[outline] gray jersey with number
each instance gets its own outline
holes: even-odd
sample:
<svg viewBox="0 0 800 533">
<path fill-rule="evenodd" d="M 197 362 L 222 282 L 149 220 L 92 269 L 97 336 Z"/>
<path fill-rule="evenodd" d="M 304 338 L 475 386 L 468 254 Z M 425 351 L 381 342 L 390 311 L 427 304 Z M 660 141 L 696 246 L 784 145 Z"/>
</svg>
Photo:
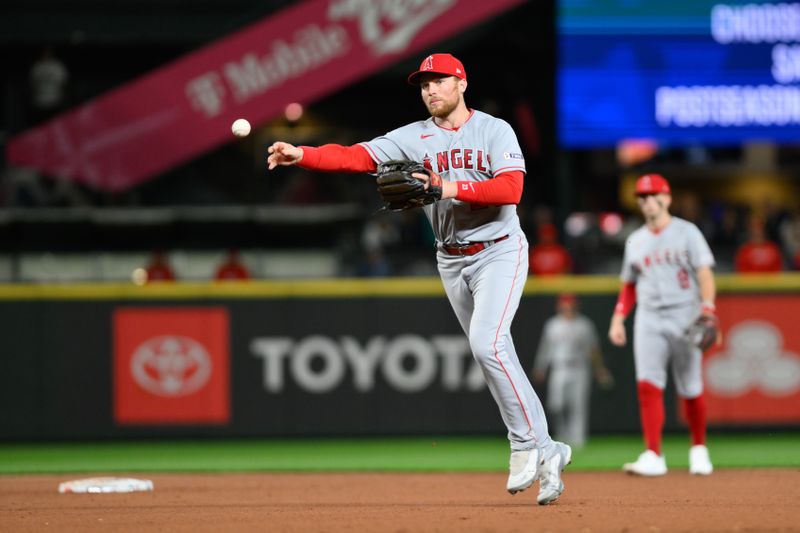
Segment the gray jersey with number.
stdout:
<svg viewBox="0 0 800 533">
<path fill-rule="evenodd" d="M 655 232 L 644 226 L 631 235 L 626 245 L 621 277 L 624 282 L 636 282 L 637 307 L 634 327 L 634 356 L 637 381 L 647 381 L 662 389 L 667 385 L 667 368 L 671 367 L 676 390 L 681 397 L 694 398 L 703 392 L 702 373 L 702 352 L 692 344 L 686 333 L 687 329 L 699 312 L 700 295 L 697 277 L 697 268 L 714 265 L 714 257 L 699 229 L 692 223 L 673 216 L 668 225 L 659 232 Z"/>
<path fill-rule="evenodd" d="M 622 282 L 635 282 L 636 286 L 637 305 L 651 309 L 679 306 L 699 302 L 699 292 L 697 280 L 697 269 L 705 266 L 714 267 L 714 257 L 705 239 L 696 225 L 677 217 L 673 217 L 668 225 L 659 232 L 655 232 L 644 226 L 632 233 L 626 244 L 621 276 Z"/>
<path fill-rule="evenodd" d="M 535 366 L 536 370 L 544 370 L 551 366 L 553 370 L 589 368 L 591 360 L 592 351 L 599 348 L 599 342 L 597 333 L 593 323 L 585 315 L 579 314 L 573 318 L 569 318 L 559 315 L 549 318 L 544 325 L 542 337 L 537 352 Z"/>
<path fill-rule="evenodd" d="M 525 171 L 525 162 L 515 134 L 507 122 L 477 110 L 472 110 L 469 119 L 457 130 L 440 127 L 431 118 L 406 125 L 362 144 L 377 163 L 395 159 L 407 159 L 417 161 L 441 175 L 442 179 L 448 181 L 477 182 L 488 180 L 501 173 L 511 171 Z M 479 206 L 449 198 L 423 208 L 431 223 L 436 239 L 441 243 L 452 244 L 474 241 L 490 241 L 515 232 L 520 226 L 515 205 Z"/>
</svg>

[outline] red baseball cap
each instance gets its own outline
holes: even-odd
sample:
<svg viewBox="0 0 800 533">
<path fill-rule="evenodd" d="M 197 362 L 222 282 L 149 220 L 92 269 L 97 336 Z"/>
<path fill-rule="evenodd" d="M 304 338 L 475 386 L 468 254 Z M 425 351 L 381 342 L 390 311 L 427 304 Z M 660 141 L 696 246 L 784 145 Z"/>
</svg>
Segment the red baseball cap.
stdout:
<svg viewBox="0 0 800 533">
<path fill-rule="evenodd" d="M 409 75 L 408 79 L 408 83 L 412 85 L 419 85 L 419 78 L 422 74 L 430 72 L 435 73 L 455 76 L 466 81 L 466 73 L 461 61 L 450 54 L 441 53 L 437 53 L 427 56 L 422 62 L 418 70 Z"/>
<path fill-rule="evenodd" d="M 637 181 L 635 187 L 635 191 L 636 195 L 653 194 L 657 194 L 662 193 L 667 194 L 671 194 L 671 190 L 669 184 L 665 178 L 659 174 L 647 174 L 640 177 Z"/>
</svg>

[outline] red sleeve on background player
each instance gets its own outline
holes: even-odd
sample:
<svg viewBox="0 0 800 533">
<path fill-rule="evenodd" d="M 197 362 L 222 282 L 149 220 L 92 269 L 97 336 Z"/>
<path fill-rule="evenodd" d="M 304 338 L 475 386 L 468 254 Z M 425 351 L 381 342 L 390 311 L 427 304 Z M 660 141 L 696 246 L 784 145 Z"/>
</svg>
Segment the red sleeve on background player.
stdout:
<svg viewBox="0 0 800 533">
<path fill-rule="evenodd" d="M 616 313 L 620 313 L 624 316 L 628 315 L 636 302 L 636 298 L 635 283 L 629 282 L 624 284 L 620 292 L 614 311 Z"/>
<path fill-rule="evenodd" d="M 499 174 L 493 178 L 482 182 L 457 181 L 458 189 L 456 199 L 467 203 L 487 205 L 499 205 L 518 204 L 521 200 L 524 176 L 523 171 L 511 171 Z"/>
<path fill-rule="evenodd" d="M 324 171 L 359 172 L 373 172 L 377 171 L 377 166 L 363 146 L 359 145 L 346 146 L 335 144 L 327 144 L 318 147 L 300 146 L 303 151 L 303 158 L 298 164 L 301 168 Z"/>
</svg>

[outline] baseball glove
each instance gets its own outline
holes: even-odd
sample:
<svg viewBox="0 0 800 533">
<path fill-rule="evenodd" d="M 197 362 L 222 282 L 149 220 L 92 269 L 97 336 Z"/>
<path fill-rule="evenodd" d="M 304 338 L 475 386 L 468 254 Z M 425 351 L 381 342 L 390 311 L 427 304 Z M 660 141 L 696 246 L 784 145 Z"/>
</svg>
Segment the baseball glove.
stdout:
<svg viewBox="0 0 800 533">
<path fill-rule="evenodd" d="M 403 160 L 390 160 L 378 165 L 377 174 L 377 190 L 385 204 L 383 208 L 394 211 L 401 211 L 431 204 L 441 199 L 442 195 L 442 184 L 440 175 L 427 169 L 421 164 L 413 161 Z M 429 176 L 429 185 L 426 190 L 424 181 L 412 176 L 413 173 L 425 174 Z"/>
<path fill-rule="evenodd" d="M 719 333 L 719 319 L 714 315 L 704 313 L 700 315 L 690 327 L 689 332 L 689 336 L 692 342 L 704 352 L 710 348 L 716 343 Z"/>
</svg>

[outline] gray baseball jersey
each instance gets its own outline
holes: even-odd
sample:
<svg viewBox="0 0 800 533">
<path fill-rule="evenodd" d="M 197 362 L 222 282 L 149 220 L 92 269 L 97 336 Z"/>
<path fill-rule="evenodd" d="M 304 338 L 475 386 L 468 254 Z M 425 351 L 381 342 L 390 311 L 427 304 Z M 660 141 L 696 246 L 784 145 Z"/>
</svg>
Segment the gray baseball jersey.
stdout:
<svg viewBox="0 0 800 533">
<path fill-rule="evenodd" d="M 647 381 L 663 389 L 667 382 L 667 368 L 670 364 L 677 391 L 682 397 L 693 398 L 702 393 L 702 353 L 688 338 L 686 330 L 699 313 L 700 297 L 697 279 L 697 268 L 714 266 L 714 257 L 703 235 L 695 225 L 677 217 L 672 217 L 670 223 L 657 233 L 644 226 L 632 233 L 626 244 L 621 277 L 623 282 L 636 282 L 637 307 L 634 325 L 634 353 L 637 381 Z"/>
<path fill-rule="evenodd" d="M 644 226 L 633 232 L 626 243 L 621 278 L 623 282 L 636 282 L 637 305 L 653 309 L 683 305 L 699 302 L 699 295 L 696 272 L 698 268 L 705 266 L 714 267 L 714 257 L 705 239 L 697 226 L 685 220 L 673 216 L 669 224 L 657 233 Z"/>
<path fill-rule="evenodd" d="M 497 404 L 507 429 L 512 450 L 552 447 L 542 405 L 518 359 L 511 336 L 510 327 L 520 301 L 528 270 L 528 243 L 520 227 L 515 205 L 484 206 L 448 199 L 424 207 L 438 242 L 450 245 L 491 241 L 509 236 L 472 256 L 451 255 L 441 250 L 437 254 L 437 264 L 447 296 L 461 326 L 468 338 L 474 357 L 480 365 L 490 391 Z M 421 162 L 441 176 L 443 180 L 465 182 L 464 186 L 490 179 L 505 171 L 525 171 L 524 159 L 514 132 L 508 123 L 474 109 L 465 123 L 458 130 L 439 127 L 432 118 L 409 124 L 362 144 L 376 163 L 397 159 L 408 159 Z"/>
<path fill-rule="evenodd" d="M 515 134 L 507 122 L 474 109 L 468 120 L 456 130 L 439 127 L 432 118 L 406 125 L 362 144 L 377 163 L 393 159 L 408 159 L 420 162 L 441 175 L 442 179 L 448 181 L 478 182 L 490 179 L 502 172 L 513 171 L 525 171 L 525 162 Z M 425 212 L 431 222 L 436 239 L 442 243 L 453 244 L 475 241 L 489 241 L 515 232 L 520 226 L 515 205 L 487 206 L 477 206 L 451 199 L 425 206 Z"/>
<path fill-rule="evenodd" d="M 543 371 L 550 368 L 547 395 L 547 403 L 555 428 L 556 437 L 579 446 L 587 440 L 589 417 L 589 403 L 591 388 L 591 355 L 593 350 L 599 349 L 599 339 L 595 326 L 586 316 L 579 314 L 570 319 L 560 315 L 552 317 L 546 321 L 535 360 L 534 369 Z"/>
<path fill-rule="evenodd" d="M 535 369 L 544 370 L 549 367 L 553 370 L 580 368 L 589 368 L 592 350 L 599 348 L 598 334 L 594 325 L 586 316 L 579 314 L 571 319 L 558 315 L 552 317 L 545 322 L 535 361 Z"/>
</svg>

